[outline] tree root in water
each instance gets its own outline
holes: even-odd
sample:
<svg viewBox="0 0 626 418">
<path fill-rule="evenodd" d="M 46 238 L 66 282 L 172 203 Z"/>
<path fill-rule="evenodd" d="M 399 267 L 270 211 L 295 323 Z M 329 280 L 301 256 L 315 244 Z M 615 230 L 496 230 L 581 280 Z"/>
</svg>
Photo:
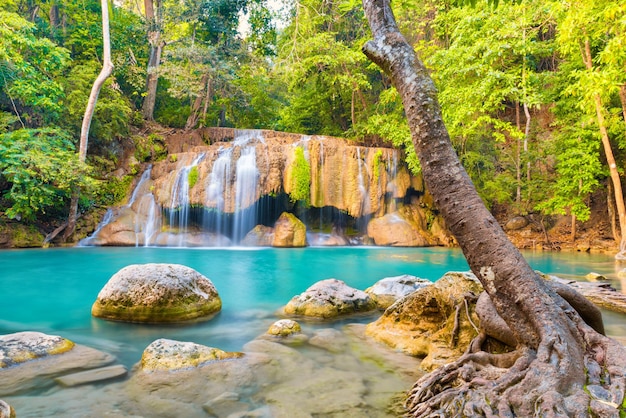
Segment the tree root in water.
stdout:
<svg viewBox="0 0 626 418">
<path fill-rule="evenodd" d="M 554 334 L 543 339 L 537 350 L 522 348 L 503 354 L 494 354 L 481 351 L 473 352 L 469 351 L 457 361 L 426 375 L 417 381 L 409 393 L 405 406 L 410 417 L 457 417 L 461 416 L 508 417 L 618 417 L 623 408 L 624 396 L 626 385 L 626 350 L 617 342 L 600 334 L 582 322 L 576 326 L 583 341 L 583 365 L 576 364 L 576 349 L 572 350 L 571 341 Z M 475 348 L 480 344 L 471 344 Z"/>
</svg>

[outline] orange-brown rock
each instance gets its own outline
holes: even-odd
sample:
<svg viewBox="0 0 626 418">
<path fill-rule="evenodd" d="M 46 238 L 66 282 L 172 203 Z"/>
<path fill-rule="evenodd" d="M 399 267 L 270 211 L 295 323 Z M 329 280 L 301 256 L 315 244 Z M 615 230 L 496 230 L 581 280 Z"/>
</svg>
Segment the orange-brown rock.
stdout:
<svg viewBox="0 0 626 418">
<path fill-rule="evenodd" d="M 290 213 L 284 212 L 275 223 L 273 240 L 272 245 L 275 247 L 303 247 L 307 245 L 306 238 L 306 226 L 294 215 Z"/>
</svg>

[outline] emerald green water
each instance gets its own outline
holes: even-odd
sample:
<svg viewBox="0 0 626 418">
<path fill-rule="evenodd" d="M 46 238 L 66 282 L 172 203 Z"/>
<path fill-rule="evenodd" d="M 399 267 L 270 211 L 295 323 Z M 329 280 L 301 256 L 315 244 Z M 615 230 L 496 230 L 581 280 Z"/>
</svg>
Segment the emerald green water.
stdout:
<svg viewBox="0 0 626 418">
<path fill-rule="evenodd" d="M 145 347 L 158 338 L 190 341 L 230 351 L 246 351 L 246 344 L 263 334 L 278 317 L 277 310 L 316 281 L 334 277 L 360 289 L 365 289 L 384 277 L 409 274 L 435 281 L 446 272 L 468 270 L 460 250 L 437 248 L 382 248 L 348 247 L 289 249 L 232 249 L 104 248 L 79 248 L 0 251 L 0 334 L 32 330 L 65 337 L 79 343 L 111 353 L 128 368 L 138 362 Z M 273 360 L 257 364 L 258 376 L 245 381 L 247 390 L 239 390 L 239 381 L 221 381 L 203 369 L 197 372 L 175 373 L 161 381 L 133 373 L 127 379 L 68 388 L 48 384 L 4 399 L 14 407 L 19 417 L 94 416 L 206 417 L 205 402 L 233 389 L 242 397 L 231 413 L 243 404 L 244 410 L 258 409 L 250 415 L 232 416 L 292 417 L 331 416 L 354 417 L 395 417 L 388 407 L 396 394 L 408 390 L 419 374 L 419 361 L 388 349 L 364 337 L 362 325 L 347 324 L 372 322 L 380 313 L 333 322 L 301 322 L 307 338 L 335 331 L 330 343 L 340 347 L 328 351 L 309 344 L 291 348 L 274 344 L 265 355 Z M 212 280 L 223 301 L 222 313 L 208 322 L 168 326 L 117 323 L 91 318 L 90 308 L 100 290 L 112 275 L 126 265 L 142 263 L 178 263 L 192 267 Z M 541 252 L 524 254 L 535 269 L 568 278 L 580 278 L 592 271 L 606 275 L 620 288 L 616 272 L 623 268 L 607 255 Z M 604 312 L 608 335 L 624 335 L 624 316 Z M 222 389 L 222 384 L 231 385 L 230 389 Z"/>
<path fill-rule="evenodd" d="M 394 248 L 338 247 L 294 249 L 190 249 L 156 248 L 87 248 L 0 251 L 0 334 L 29 330 L 61 335 L 77 342 L 110 352 L 127 365 L 134 364 L 149 343 L 160 337 L 192 341 L 228 350 L 240 350 L 242 345 L 262 333 L 276 318 L 275 311 L 315 282 L 328 278 L 337 278 L 356 288 L 365 289 L 384 277 L 409 274 L 435 281 L 447 271 L 460 271 L 469 269 L 460 250 L 437 248 Z M 92 318 L 89 311 L 99 291 L 113 274 L 125 266 L 143 263 L 178 263 L 192 267 L 212 280 L 223 300 L 223 310 L 216 318 L 208 322 L 189 325 L 162 326 L 115 323 Z M 582 276 L 592 271 L 615 277 L 615 263 L 609 256 L 574 253 L 539 253 L 524 254 L 536 270 L 563 276 Z"/>
</svg>

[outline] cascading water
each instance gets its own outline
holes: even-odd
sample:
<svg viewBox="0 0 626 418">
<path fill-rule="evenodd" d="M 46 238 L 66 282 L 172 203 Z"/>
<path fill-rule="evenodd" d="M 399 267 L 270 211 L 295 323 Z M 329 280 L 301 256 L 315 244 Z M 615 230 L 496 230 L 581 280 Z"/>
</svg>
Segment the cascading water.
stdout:
<svg viewBox="0 0 626 418">
<path fill-rule="evenodd" d="M 241 150 L 241 154 L 236 165 L 236 181 L 235 208 L 234 218 L 233 237 L 237 242 L 243 238 L 247 232 L 255 226 L 257 221 L 256 204 L 258 197 L 258 183 L 259 171 L 256 164 L 256 150 L 254 146 L 249 146 Z"/>
<path fill-rule="evenodd" d="M 149 166 L 142 174 L 138 183 L 132 193 L 128 203 L 116 210 L 108 209 L 103 218 L 92 235 L 78 242 L 78 246 L 85 246 L 98 245 L 98 239 L 101 231 L 108 225 L 127 213 L 137 204 L 142 205 L 145 199 L 150 199 L 154 204 L 154 197 L 149 189 L 148 185 L 150 181 L 152 166 Z M 140 233 L 145 231 L 148 225 L 153 226 L 160 223 L 155 209 L 154 217 L 147 222 L 141 219 L 138 215 L 141 211 L 136 212 L 134 217 L 135 235 L 135 245 L 139 247 L 140 241 Z M 158 214 L 161 214 L 159 209 Z"/>
<path fill-rule="evenodd" d="M 206 206 L 212 208 L 204 215 L 203 226 L 206 230 L 212 230 L 220 236 L 224 236 L 229 234 L 230 228 L 228 224 L 228 218 L 224 215 L 226 207 L 225 200 L 230 189 L 229 185 L 231 174 L 233 148 L 228 148 L 218 150 L 218 157 L 215 161 L 211 172 L 209 176 L 209 183 L 207 189 L 207 197 Z"/>
<path fill-rule="evenodd" d="M 170 228 L 174 227 L 178 229 L 177 239 L 175 243 L 168 243 L 171 245 L 183 246 L 184 238 L 184 233 L 188 233 L 189 223 L 189 218 L 190 202 L 189 198 L 190 184 L 190 173 L 202 160 L 205 156 L 205 153 L 202 153 L 194 159 L 190 165 L 185 166 L 178 171 L 174 184 L 172 192 L 172 198 L 170 207 L 169 222 Z"/>
</svg>

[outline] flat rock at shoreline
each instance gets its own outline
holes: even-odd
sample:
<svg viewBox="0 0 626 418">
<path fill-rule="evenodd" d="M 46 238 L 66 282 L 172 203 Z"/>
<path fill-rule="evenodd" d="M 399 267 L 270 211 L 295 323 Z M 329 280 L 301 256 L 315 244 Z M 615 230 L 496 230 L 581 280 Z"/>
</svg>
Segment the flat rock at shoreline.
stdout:
<svg viewBox="0 0 626 418">
<path fill-rule="evenodd" d="M 411 293 L 426 286 L 433 285 L 432 281 L 405 274 L 400 276 L 388 277 L 380 280 L 370 287 L 365 290 L 366 293 L 370 294 L 380 309 L 386 309 L 398 300 Z"/>
<path fill-rule="evenodd" d="M 36 332 L 22 332 L 0 336 L 0 359 L 5 366 L 0 367 L 0 396 L 18 393 L 34 388 L 44 388 L 55 384 L 53 378 L 72 372 L 101 367 L 112 363 L 115 359 L 112 355 L 84 346 L 75 344 L 61 337 L 48 335 Z"/>
</svg>

